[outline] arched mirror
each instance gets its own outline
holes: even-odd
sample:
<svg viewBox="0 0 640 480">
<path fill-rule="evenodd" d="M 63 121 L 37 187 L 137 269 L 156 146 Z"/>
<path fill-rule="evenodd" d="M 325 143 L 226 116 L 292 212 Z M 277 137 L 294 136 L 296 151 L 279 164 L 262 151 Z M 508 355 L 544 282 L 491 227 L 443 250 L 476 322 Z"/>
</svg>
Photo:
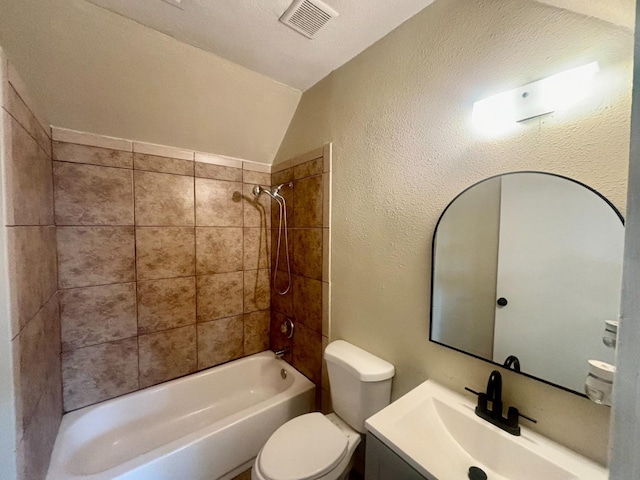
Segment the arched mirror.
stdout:
<svg viewBox="0 0 640 480">
<path fill-rule="evenodd" d="M 606 347 L 602 340 L 606 320 L 617 320 L 619 313 L 624 235 L 624 222 L 618 210 L 596 191 L 572 179 L 541 172 L 515 172 L 486 179 L 465 190 L 450 203 L 441 216 L 434 232 L 433 247 L 430 340 L 454 349 L 500 365 L 508 361 L 522 373 L 582 395 L 590 358 L 614 364 L 614 350 Z"/>
</svg>

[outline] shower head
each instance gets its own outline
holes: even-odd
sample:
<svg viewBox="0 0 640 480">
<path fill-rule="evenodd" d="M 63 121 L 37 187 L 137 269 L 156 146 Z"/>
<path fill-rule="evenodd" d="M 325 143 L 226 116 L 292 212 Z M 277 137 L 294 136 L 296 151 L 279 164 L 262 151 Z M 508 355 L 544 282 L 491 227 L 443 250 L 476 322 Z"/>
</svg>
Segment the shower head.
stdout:
<svg viewBox="0 0 640 480">
<path fill-rule="evenodd" d="M 289 183 L 284 183 L 277 186 L 275 189 L 274 195 L 278 196 L 281 189 L 286 186 L 290 188 L 294 187 L 292 182 L 287 182 Z"/>
<path fill-rule="evenodd" d="M 253 194 L 257 196 L 258 196 L 262 193 L 265 193 L 275 200 L 277 200 L 276 195 L 271 192 L 268 188 L 259 186 L 260 185 L 256 185 L 253 189 Z"/>
<path fill-rule="evenodd" d="M 253 191 L 254 195 L 259 196 L 261 193 L 265 193 L 275 200 L 279 202 L 278 198 L 284 198 L 278 193 L 283 187 L 287 186 L 291 188 L 293 186 L 292 181 L 288 183 L 284 183 L 279 185 L 275 188 L 273 192 L 267 188 L 259 185 L 254 186 Z"/>
</svg>

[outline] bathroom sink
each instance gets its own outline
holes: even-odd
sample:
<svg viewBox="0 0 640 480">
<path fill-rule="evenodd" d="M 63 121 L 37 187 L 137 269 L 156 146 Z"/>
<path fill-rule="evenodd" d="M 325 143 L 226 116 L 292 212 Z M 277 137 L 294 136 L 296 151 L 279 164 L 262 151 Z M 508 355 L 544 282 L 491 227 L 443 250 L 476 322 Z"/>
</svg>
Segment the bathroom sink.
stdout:
<svg viewBox="0 0 640 480">
<path fill-rule="evenodd" d="M 513 436 L 476 416 L 474 411 L 475 405 L 468 399 L 430 380 L 425 382 L 366 421 L 367 429 L 419 472 L 430 480 L 466 479 L 471 466 L 478 467 L 486 473 L 488 480 L 573 480 L 607 480 L 608 473 L 605 468 L 579 455 L 524 427 L 520 436 Z"/>
</svg>

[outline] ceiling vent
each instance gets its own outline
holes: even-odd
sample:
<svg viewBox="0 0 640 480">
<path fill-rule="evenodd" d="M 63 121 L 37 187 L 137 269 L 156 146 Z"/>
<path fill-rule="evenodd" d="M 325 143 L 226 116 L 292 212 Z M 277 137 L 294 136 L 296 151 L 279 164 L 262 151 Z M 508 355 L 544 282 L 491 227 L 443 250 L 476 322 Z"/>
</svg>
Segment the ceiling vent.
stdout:
<svg viewBox="0 0 640 480">
<path fill-rule="evenodd" d="M 338 17 L 338 13 L 320 0 L 295 0 L 280 18 L 281 22 L 309 38 L 313 38 L 317 32 L 321 30 L 331 18 Z"/>
</svg>

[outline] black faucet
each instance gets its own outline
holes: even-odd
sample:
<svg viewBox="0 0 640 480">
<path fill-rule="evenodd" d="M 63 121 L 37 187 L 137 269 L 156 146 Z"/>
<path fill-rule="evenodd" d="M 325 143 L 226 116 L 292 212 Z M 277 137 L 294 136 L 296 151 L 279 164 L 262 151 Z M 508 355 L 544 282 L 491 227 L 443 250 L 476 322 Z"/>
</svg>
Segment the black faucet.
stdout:
<svg viewBox="0 0 640 480">
<path fill-rule="evenodd" d="M 464 388 L 478 396 L 478 403 L 475 409 L 476 415 L 509 433 L 516 436 L 521 435 L 521 430 L 518 423 L 520 415 L 534 423 L 538 423 L 534 419 L 519 413 L 518 409 L 512 406 L 508 408 L 507 417 L 503 417 L 502 386 L 502 377 L 499 371 L 495 370 L 491 372 L 487 385 L 486 393 L 480 392 L 476 392 L 468 388 Z M 489 410 L 488 402 L 492 402 Z"/>
</svg>

